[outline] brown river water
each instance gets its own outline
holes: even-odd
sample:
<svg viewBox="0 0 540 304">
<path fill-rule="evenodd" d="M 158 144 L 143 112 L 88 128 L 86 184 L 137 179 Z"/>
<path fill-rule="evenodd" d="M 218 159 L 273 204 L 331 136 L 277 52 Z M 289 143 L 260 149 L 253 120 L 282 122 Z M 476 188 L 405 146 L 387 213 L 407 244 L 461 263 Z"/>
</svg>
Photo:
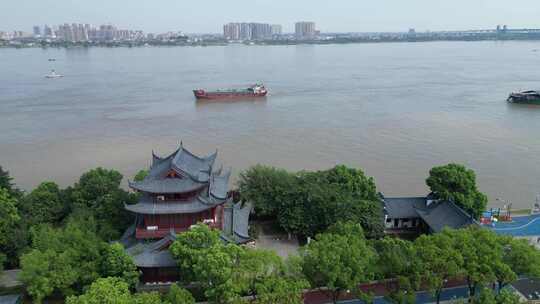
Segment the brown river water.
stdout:
<svg viewBox="0 0 540 304">
<path fill-rule="evenodd" d="M 18 185 L 29 190 L 43 180 L 53 180 L 64 186 L 73 183 L 83 171 L 99 166 L 118 169 L 127 177 L 132 177 L 137 170 L 149 165 L 152 150 L 163 155 L 175 150 L 181 139 L 187 148 L 202 155 L 219 150 L 219 161 L 236 173 L 254 164 L 261 163 L 294 170 L 327 168 L 340 163 L 362 168 L 375 179 L 379 190 L 389 197 L 426 194 L 425 179 L 431 167 L 450 162 L 464 163 L 476 171 L 480 189 L 488 194 L 491 205 L 503 205 L 497 198 L 511 201 L 514 207 L 529 208 L 540 191 L 540 106 L 509 105 L 504 101 L 511 91 L 540 88 L 540 48 L 540 42 L 432 42 L 335 45 L 188 47 L 110 48 L 68 49 L 0 49 L 0 165 L 10 170 Z M 267 98 L 255 101 L 196 102 L 190 90 L 201 87 L 214 88 L 244 85 L 262 80 L 271 91 Z M 45 79 L 44 75 L 54 68 L 66 77 L 59 79 Z"/>
</svg>

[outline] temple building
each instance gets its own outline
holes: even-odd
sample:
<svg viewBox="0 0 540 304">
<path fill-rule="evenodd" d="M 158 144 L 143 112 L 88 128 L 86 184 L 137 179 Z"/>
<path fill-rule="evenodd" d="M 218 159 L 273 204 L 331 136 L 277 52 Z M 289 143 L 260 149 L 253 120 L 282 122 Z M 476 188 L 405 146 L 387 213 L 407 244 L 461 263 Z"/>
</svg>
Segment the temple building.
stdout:
<svg viewBox="0 0 540 304">
<path fill-rule="evenodd" d="M 126 247 L 127 252 L 133 257 L 136 264 L 142 272 L 141 282 L 146 283 L 164 283 L 177 281 L 179 276 L 177 264 L 173 259 L 168 249 L 169 245 L 175 240 L 177 234 L 184 232 L 197 223 L 203 223 L 221 231 L 221 237 L 224 242 L 242 244 L 251 241 L 248 232 L 248 222 L 251 209 L 250 204 L 234 203 L 229 190 L 229 184 L 230 170 L 213 170 L 218 151 L 206 157 L 198 157 L 181 146 L 171 154 L 165 157 L 159 157 L 152 153 L 152 163 L 149 170 L 149 174 L 141 181 L 135 182 L 129 182 L 129 186 L 141 195 L 137 204 L 125 205 L 125 209 L 135 214 L 135 223 L 124 234 L 121 241 Z"/>
<path fill-rule="evenodd" d="M 411 197 L 387 198 L 381 195 L 384 211 L 385 230 L 387 234 L 398 235 L 404 237 L 410 236 L 412 238 L 420 234 L 441 232 L 445 227 L 456 229 L 463 228 L 472 225 L 478 225 L 478 222 L 470 215 L 451 201 L 435 199 L 434 195 L 430 194 L 424 197 Z"/>
</svg>

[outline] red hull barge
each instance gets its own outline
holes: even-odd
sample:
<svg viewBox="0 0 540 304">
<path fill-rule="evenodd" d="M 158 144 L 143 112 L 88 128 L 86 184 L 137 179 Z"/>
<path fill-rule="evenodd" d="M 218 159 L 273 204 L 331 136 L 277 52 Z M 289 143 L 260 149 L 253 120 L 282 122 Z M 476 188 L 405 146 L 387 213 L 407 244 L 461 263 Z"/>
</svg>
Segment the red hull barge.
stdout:
<svg viewBox="0 0 540 304">
<path fill-rule="evenodd" d="M 207 91 L 203 89 L 198 89 L 193 91 L 194 95 L 197 99 L 229 99 L 252 98 L 263 97 L 267 95 L 268 91 L 262 84 L 256 84 L 245 89 L 241 89 L 237 90 L 235 89 L 231 89 L 211 91 Z"/>
</svg>

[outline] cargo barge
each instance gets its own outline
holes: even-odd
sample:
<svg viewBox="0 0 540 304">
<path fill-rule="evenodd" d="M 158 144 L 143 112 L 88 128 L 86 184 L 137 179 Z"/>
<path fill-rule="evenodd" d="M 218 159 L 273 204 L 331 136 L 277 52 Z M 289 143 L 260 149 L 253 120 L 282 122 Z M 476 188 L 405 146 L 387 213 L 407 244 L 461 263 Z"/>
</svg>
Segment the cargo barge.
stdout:
<svg viewBox="0 0 540 304">
<path fill-rule="evenodd" d="M 268 91 L 263 84 L 256 84 L 244 89 L 221 89 L 212 91 L 208 91 L 204 89 L 193 90 L 194 96 L 198 99 L 229 99 L 250 98 L 263 97 L 267 95 Z"/>
<path fill-rule="evenodd" d="M 508 98 L 507 101 L 511 103 L 535 104 L 540 104 L 540 91 L 537 91 L 531 90 L 529 91 L 525 91 L 517 93 L 511 93 Z"/>
</svg>

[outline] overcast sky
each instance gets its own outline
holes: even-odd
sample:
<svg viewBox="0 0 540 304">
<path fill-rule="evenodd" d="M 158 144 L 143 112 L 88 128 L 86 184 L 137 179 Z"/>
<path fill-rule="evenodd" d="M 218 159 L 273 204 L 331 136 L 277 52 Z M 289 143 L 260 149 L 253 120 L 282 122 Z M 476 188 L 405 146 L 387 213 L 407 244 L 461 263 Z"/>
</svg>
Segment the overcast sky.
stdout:
<svg viewBox="0 0 540 304">
<path fill-rule="evenodd" d="M 474 29 L 494 28 L 497 24 L 507 24 L 512 28 L 524 27 L 540 28 L 540 0 L 347 0 L 157 0 L 0 0 L 0 30 L 24 30 L 30 32 L 33 25 L 68 23 L 114 24 L 122 28 L 131 29 L 140 29 L 146 32 L 162 32 L 172 30 L 180 30 L 190 33 L 214 33 L 221 32 L 223 23 L 239 21 L 283 24 L 284 32 L 292 31 L 294 22 L 301 20 L 315 21 L 319 30 L 326 32 L 405 31 L 409 28 L 415 28 L 419 31 L 427 30 Z"/>
</svg>

